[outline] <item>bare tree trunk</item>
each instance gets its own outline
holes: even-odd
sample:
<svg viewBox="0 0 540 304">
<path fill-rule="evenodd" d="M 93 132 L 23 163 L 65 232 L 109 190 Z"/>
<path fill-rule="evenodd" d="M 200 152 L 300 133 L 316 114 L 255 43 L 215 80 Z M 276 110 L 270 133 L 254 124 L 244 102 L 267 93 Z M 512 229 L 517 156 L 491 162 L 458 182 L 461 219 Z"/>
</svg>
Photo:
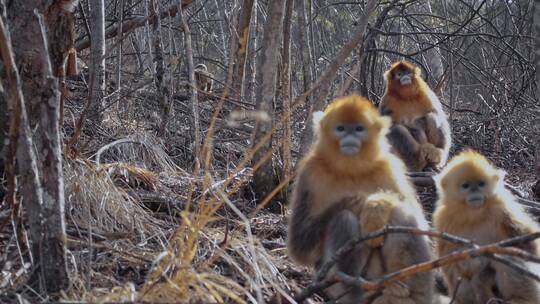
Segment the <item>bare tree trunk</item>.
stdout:
<svg viewBox="0 0 540 304">
<path fill-rule="evenodd" d="M 35 267 L 39 260 L 39 247 L 41 236 L 41 217 L 42 193 L 35 153 L 31 136 L 30 126 L 22 90 L 23 84 L 14 57 L 14 52 L 11 48 L 12 44 L 10 40 L 9 31 L 0 17 L 0 52 L 5 73 L 0 74 L 3 76 L 2 83 L 6 84 L 5 94 L 9 120 L 9 129 L 8 134 L 10 138 L 6 151 L 6 177 L 8 184 L 8 194 L 7 201 L 12 209 L 12 218 L 15 223 L 14 227 L 17 237 L 17 242 L 25 249 L 26 240 L 18 214 L 19 204 L 16 200 L 16 173 L 20 175 L 20 194 L 24 200 L 24 206 L 28 213 L 29 234 L 31 255 L 30 260 Z M 30 8 L 25 6 L 17 8 L 22 10 Z M 15 173 L 15 157 L 18 167 Z"/>
<path fill-rule="evenodd" d="M 181 7 L 181 1 L 178 1 L 178 5 L 180 8 L 178 12 L 179 20 L 184 33 L 184 42 L 188 66 L 188 71 L 189 79 L 191 90 L 191 104 L 192 108 L 193 120 L 192 126 L 194 134 L 194 145 L 193 147 L 195 163 L 195 171 L 198 171 L 199 167 L 200 149 L 201 140 L 199 116 L 198 97 L 197 87 L 195 77 L 194 68 L 193 53 L 191 37 L 191 33 L 188 24 Z"/>
<path fill-rule="evenodd" d="M 234 57 L 236 60 L 234 70 L 233 93 L 232 97 L 239 100 L 244 97 L 244 88 L 245 72 L 246 58 L 248 46 L 249 30 L 253 7 L 255 0 L 244 0 L 238 23 L 237 31 L 238 37 L 233 37 L 233 41 L 237 42 L 235 49 L 235 53 Z"/>
<path fill-rule="evenodd" d="M 292 147 L 291 140 L 292 136 L 291 125 L 291 112 L 290 108 L 291 88 L 291 34 L 292 24 L 293 2 L 296 0 L 287 0 L 286 11 L 284 21 L 284 27 L 282 55 L 281 88 L 281 93 L 283 109 L 283 134 L 282 147 L 283 167 L 282 172 L 283 180 L 292 174 L 292 156 L 291 151 Z"/>
<path fill-rule="evenodd" d="M 279 47 L 281 42 L 281 38 L 285 5 L 285 0 L 276 0 L 268 2 L 268 16 L 264 28 L 264 37 L 261 46 L 261 52 L 258 62 L 258 70 L 265 72 L 257 74 L 257 81 L 259 85 L 256 96 L 256 108 L 260 111 L 266 112 L 270 118 L 274 117 L 274 110 L 273 105 L 276 89 L 276 79 L 278 71 Z M 272 142 L 271 137 L 272 127 L 271 123 L 258 120 L 256 124 L 255 133 L 254 144 L 265 141 L 260 149 L 256 152 L 253 160 L 255 164 L 262 163 L 259 169 L 254 172 L 254 179 L 255 190 L 259 199 L 263 199 L 272 191 L 276 184 L 272 162 Z"/>
<path fill-rule="evenodd" d="M 100 124 L 102 120 L 103 100 L 105 89 L 105 29 L 104 6 L 104 0 L 89 0 L 90 6 L 91 43 L 90 56 L 90 91 L 89 95 L 91 107 L 90 117 L 95 123 Z"/>
<path fill-rule="evenodd" d="M 153 25 L 152 32 L 153 30 L 153 36 L 152 34 L 154 52 L 155 72 L 154 82 L 156 87 L 159 102 L 161 109 L 161 124 L 158 133 L 159 136 L 163 136 L 165 133 L 171 110 L 171 105 L 168 100 L 169 94 L 168 88 L 164 81 L 165 73 L 165 68 L 163 47 L 161 25 L 161 19 L 158 15 L 157 21 Z M 150 0 L 149 7 L 150 14 L 157 15 L 157 6 L 155 0 Z"/>
<path fill-rule="evenodd" d="M 258 35 L 259 31 L 258 30 L 259 26 L 258 21 L 258 1 L 256 0 L 254 2 L 254 7 L 252 20 L 251 33 L 251 49 L 250 54 L 252 54 L 251 59 L 251 70 L 249 84 L 249 99 L 252 103 L 255 99 L 256 95 L 256 82 L 257 66 L 256 62 L 257 56 L 256 58 L 257 51 L 256 53 L 258 42 Z"/>
<path fill-rule="evenodd" d="M 6 68 L 10 66 L 11 75 L 8 80 L 11 89 L 8 94 L 12 111 L 10 135 L 18 140 L 17 157 L 18 167 L 21 178 L 22 192 L 29 219 L 31 247 L 34 259 L 39 265 L 38 277 L 41 287 L 48 292 L 57 292 L 69 285 L 66 261 L 66 243 L 64 209 L 64 189 L 62 167 L 60 131 L 60 94 L 58 88 L 58 79 L 54 77 L 49 54 L 45 22 L 40 12 L 45 12 L 48 7 L 41 7 L 32 1 L 21 1 L 17 7 L 11 7 L 10 11 L 13 15 L 13 32 L 21 54 L 14 53 L 21 61 L 17 64 L 23 67 L 21 77 L 18 77 L 12 54 L 9 48 L 10 44 L 6 29 L 2 24 L 3 41 L 2 58 Z M 42 156 L 39 166 L 39 174 L 30 134 L 30 128 L 22 95 L 21 87 L 39 109 L 39 115 L 35 116 L 38 126 L 36 145 Z M 19 79 L 25 79 L 22 86 Z M 13 147 L 10 152 L 14 153 Z"/>
<path fill-rule="evenodd" d="M 299 24 L 298 32 L 299 36 L 302 61 L 303 65 L 302 67 L 303 71 L 303 92 L 308 91 L 313 81 L 312 64 L 312 53 L 309 38 L 310 37 L 306 17 L 306 9 L 305 0 L 294 0 L 296 1 Z M 304 125 L 304 130 L 302 134 L 302 142 L 310 142 L 313 135 L 313 131 L 309 120 L 313 111 L 313 106 L 311 103 L 311 98 L 309 95 L 306 99 L 306 103 L 308 106 L 308 111 Z M 300 145 L 299 149 L 300 151 L 300 155 L 304 155 L 310 147 L 310 145 Z"/>
<path fill-rule="evenodd" d="M 38 83 L 40 95 L 40 116 L 37 146 L 41 154 L 40 169 L 40 176 L 43 194 L 42 216 L 43 220 L 42 227 L 42 236 L 40 252 L 41 256 L 41 272 L 45 289 L 50 292 L 56 292 L 66 288 L 69 284 L 66 259 L 66 236 L 64 183 L 63 178 L 60 120 L 60 95 L 58 79 L 54 77 L 49 59 L 45 23 L 39 14 L 42 33 L 41 39 L 35 41 L 37 48 L 41 50 L 42 79 Z"/>
</svg>

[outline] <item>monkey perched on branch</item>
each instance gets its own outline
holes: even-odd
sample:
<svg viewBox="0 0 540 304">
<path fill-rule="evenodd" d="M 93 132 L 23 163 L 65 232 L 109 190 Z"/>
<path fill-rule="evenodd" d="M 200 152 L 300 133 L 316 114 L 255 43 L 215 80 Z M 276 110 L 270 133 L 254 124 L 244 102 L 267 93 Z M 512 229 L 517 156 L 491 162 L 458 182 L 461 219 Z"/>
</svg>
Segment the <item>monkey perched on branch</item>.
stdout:
<svg viewBox="0 0 540 304">
<path fill-rule="evenodd" d="M 488 244 L 538 231 L 540 227 L 522 208 L 510 192 L 504 186 L 504 171 L 496 168 L 482 155 L 473 151 L 465 151 L 453 158 L 436 178 L 439 199 L 433 218 L 435 228 L 441 231 L 469 239 L 480 245 Z M 477 258 L 448 266 L 443 269 L 450 294 L 456 294 L 456 304 L 485 304 L 491 299 L 499 298 L 510 303 L 540 303 L 540 290 L 537 282 L 498 262 L 484 258 Z M 463 248 L 461 246 L 441 239 L 437 244 L 437 252 L 441 256 Z M 538 256 L 539 240 L 524 244 L 519 248 Z M 534 273 L 539 274 L 538 267 L 534 268 L 522 261 L 512 257 L 514 263 L 524 266 Z"/>
<path fill-rule="evenodd" d="M 388 137 L 395 153 L 401 157 L 411 171 L 422 171 L 428 168 L 441 168 L 446 162 L 451 144 L 451 133 L 448 121 L 438 98 L 421 77 L 419 68 L 406 61 L 400 61 L 393 64 L 385 74 L 386 86 L 386 91 L 379 106 L 381 114 L 388 115 L 392 118 L 393 124 Z"/>
<path fill-rule="evenodd" d="M 330 104 L 322 115 L 314 114 L 317 140 L 305 158 L 301 161 L 292 199 L 292 216 L 289 223 L 288 238 L 288 253 L 299 263 L 317 268 L 330 259 L 340 247 L 352 238 L 378 230 L 389 224 L 428 228 L 414 189 L 407 179 L 405 165 L 398 157 L 390 153 L 386 135 L 391 122 L 389 118 L 381 116 L 371 102 L 361 96 L 349 96 L 337 100 Z M 414 264 L 430 260 L 431 254 L 428 239 L 422 236 L 395 234 L 360 244 L 342 260 L 337 263 L 337 270 L 348 274 L 372 279 Z M 374 294 L 368 294 L 357 288 L 348 289 L 340 283 L 326 291 L 340 303 L 368 303 L 372 304 L 395 303 L 401 304 L 410 303 L 428 304 L 436 303 L 433 293 L 433 273 L 426 272 L 394 284 Z M 343 291 L 347 294 L 343 297 L 337 296 Z"/>
<path fill-rule="evenodd" d="M 213 84 L 213 79 L 214 75 L 212 73 L 208 72 L 207 66 L 204 64 L 198 64 L 194 69 L 197 88 L 202 91 L 209 92 L 213 91 L 212 90 Z"/>
</svg>

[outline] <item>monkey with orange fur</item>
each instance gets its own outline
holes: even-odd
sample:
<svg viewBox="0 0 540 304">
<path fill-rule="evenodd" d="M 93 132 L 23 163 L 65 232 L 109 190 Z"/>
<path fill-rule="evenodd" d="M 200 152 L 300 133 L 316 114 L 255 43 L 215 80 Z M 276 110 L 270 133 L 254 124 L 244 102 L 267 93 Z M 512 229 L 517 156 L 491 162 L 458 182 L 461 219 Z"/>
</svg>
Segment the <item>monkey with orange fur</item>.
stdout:
<svg viewBox="0 0 540 304">
<path fill-rule="evenodd" d="M 396 156 L 390 152 L 386 134 L 391 123 L 390 118 L 381 116 L 371 102 L 361 96 L 349 96 L 337 100 L 328 106 L 319 122 L 316 122 L 317 141 L 300 164 L 292 199 L 292 215 L 289 222 L 288 241 L 289 254 L 299 263 L 317 268 L 327 261 L 350 239 L 382 228 L 389 224 L 428 228 L 421 207 L 417 200 L 415 190 L 406 178 L 405 164 Z M 337 270 L 371 279 L 413 264 L 429 260 L 431 256 L 429 243 L 426 237 L 395 234 L 387 237 L 358 245 L 346 258 L 337 262 Z M 433 303 L 433 277 L 431 273 L 424 273 L 388 287 L 381 292 L 371 295 L 354 288 L 338 303 L 369 303 L 376 304 L 391 303 L 398 304 L 413 303 L 422 304 Z M 334 296 L 345 286 L 334 286 Z M 381 253 L 371 260 L 373 249 Z"/>
<path fill-rule="evenodd" d="M 434 227 L 441 231 L 469 239 L 479 245 L 483 245 L 539 231 L 540 227 L 522 208 L 513 196 L 504 186 L 504 171 L 496 168 L 482 155 L 473 151 L 465 151 L 454 157 L 436 178 L 439 199 L 433 218 Z M 456 304 L 473 303 L 483 304 L 494 298 L 499 298 L 510 303 L 540 303 L 540 290 L 537 282 L 498 262 L 482 258 L 473 259 L 448 266 L 442 269 L 451 294 L 456 293 Z M 465 248 L 456 244 L 442 240 L 437 243 L 437 253 L 441 256 Z M 519 247 L 533 255 L 538 255 L 539 242 L 535 241 Z M 523 261 L 512 259 L 515 264 L 526 265 Z M 531 265 L 524 266 L 534 272 L 539 272 Z"/>
<path fill-rule="evenodd" d="M 438 98 L 421 77 L 420 69 L 408 61 L 400 61 L 393 64 L 385 74 L 386 86 L 386 91 L 379 106 L 381 114 L 391 116 L 393 123 L 388 138 L 395 152 L 403 159 L 410 171 L 422 171 L 427 168 L 441 168 L 446 162 L 451 144 L 451 133 L 448 121 Z"/>
</svg>

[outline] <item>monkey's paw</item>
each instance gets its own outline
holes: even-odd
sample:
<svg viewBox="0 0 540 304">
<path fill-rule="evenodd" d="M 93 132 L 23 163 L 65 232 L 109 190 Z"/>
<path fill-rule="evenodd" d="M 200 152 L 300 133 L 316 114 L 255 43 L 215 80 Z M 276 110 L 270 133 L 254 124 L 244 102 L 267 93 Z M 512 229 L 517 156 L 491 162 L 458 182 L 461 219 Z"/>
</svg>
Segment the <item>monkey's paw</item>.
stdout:
<svg viewBox="0 0 540 304">
<path fill-rule="evenodd" d="M 424 160 L 425 159 L 428 163 L 435 164 L 439 164 L 441 161 L 441 153 L 439 149 L 432 144 L 430 143 L 425 143 L 420 146 L 420 154 Z"/>
<path fill-rule="evenodd" d="M 415 304 L 415 301 L 409 298 L 410 294 L 409 288 L 404 284 L 400 282 L 396 282 L 389 286 L 384 289 L 381 296 L 374 300 L 373 304 Z"/>
<path fill-rule="evenodd" d="M 360 227 L 362 235 L 368 234 L 384 228 L 389 222 L 390 214 L 393 209 L 393 205 L 389 197 L 384 197 L 390 195 L 390 194 L 381 193 L 383 194 L 376 194 L 368 197 L 363 207 L 360 217 Z M 368 240 L 365 243 L 370 247 L 374 248 L 382 246 L 384 242 L 384 236 L 383 236 Z"/>
</svg>

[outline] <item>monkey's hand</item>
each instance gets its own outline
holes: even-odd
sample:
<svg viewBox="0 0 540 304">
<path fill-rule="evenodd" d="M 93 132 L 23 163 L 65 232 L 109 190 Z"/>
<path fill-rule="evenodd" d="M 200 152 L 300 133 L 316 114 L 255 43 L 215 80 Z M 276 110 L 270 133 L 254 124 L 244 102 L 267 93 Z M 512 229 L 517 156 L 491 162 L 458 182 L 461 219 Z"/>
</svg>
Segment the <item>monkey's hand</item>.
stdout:
<svg viewBox="0 0 540 304">
<path fill-rule="evenodd" d="M 363 235 L 382 229 L 388 224 L 391 212 L 394 206 L 391 201 L 381 195 L 378 197 L 368 197 L 359 218 L 360 220 L 360 230 Z M 384 242 L 384 236 L 383 236 L 368 240 L 364 243 L 373 248 L 382 246 Z"/>
<path fill-rule="evenodd" d="M 395 303 L 404 304 L 415 304 L 415 301 L 409 298 L 410 296 L 410 292 L 408 286 L 400 282 L 396 282 L 389 286 L 384 289 L 381 296 L 380 296 L 373 301 L 372 304 L 397 304 Z"/>
<path fill-rule="evenodd" d="M 420 146 L 420 159 L 424 159 L 425 160 L 430 164 L 439 164 L 441 161 L 441 151 L 431 143 L 425 143 Z"/>
</svg>

